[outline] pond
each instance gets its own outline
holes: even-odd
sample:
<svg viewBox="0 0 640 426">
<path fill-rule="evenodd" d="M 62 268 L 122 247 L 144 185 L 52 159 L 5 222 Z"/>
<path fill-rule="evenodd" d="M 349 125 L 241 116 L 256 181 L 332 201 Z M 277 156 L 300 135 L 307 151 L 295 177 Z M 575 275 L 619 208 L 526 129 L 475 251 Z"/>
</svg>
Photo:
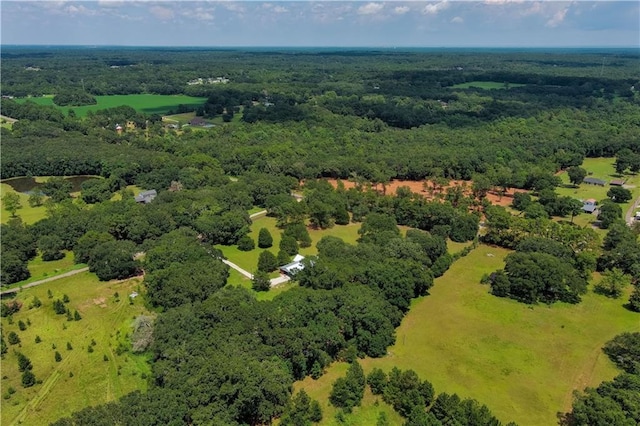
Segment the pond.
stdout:
<svg viewBox="0 0 640 426">
<path fill-rule="evenodd" d="M 18 177 L 0 181 L 12 187 L 17 192 L 28 194 L 32 192 L 35 189 L 43 185 L 41 182 L 36 182 L 36 177 Z M 87 180 L 98 179 L 100 178 L 96 176 L 83 175 L 79 176 L 64 177 L 66 181 L 71 182 L 72 186 L 72 192 L 77 192 L 81 190 L 81 184 Z"/>
</svg>

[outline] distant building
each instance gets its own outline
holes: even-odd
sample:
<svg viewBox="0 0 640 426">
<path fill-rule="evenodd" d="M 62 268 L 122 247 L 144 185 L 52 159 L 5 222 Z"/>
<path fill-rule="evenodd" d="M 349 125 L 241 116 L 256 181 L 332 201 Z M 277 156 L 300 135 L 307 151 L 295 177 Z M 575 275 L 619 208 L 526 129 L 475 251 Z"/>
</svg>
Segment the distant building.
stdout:
<svg viewBox="0 0 640 426">
<path fill-rule="evenodd" d="M 118 134 L 121 134 L 123 132 L 123 128 L 120 124 L 116 124 L 115 129 Z"/>
<path fill-rule="evenodd" d="M 583 205 L 582 209 L 584 212 L 592 214 L 593 213 L 597 210 L 597 201 L 594 199 L 588 199 L 583 201 Z"/>
<path fill-rule="evenodd" d="M 203 127 L 203 126 L 207 125 L 207 123 L 203 118 L 199 117 L 196 117 L 191 120 L 190 120 L 189 124 L 192 126 L 199 126 Z"/>
<path fill-rule="evenodd" d="M 612 186 L 622 186 L 624 185 L 626 181 L 623 179 L 616 179 L 618 180 L 613 180 L 608 183 Z"/>
<path fill-rule="evenodd" d="M 135 201 L 138 203 L 142 203 L 147 204 L 151 203 L 156 197 L 157 196 L 157 192 L 154 188 L 154 190 L 143 191 L 135 197 Z"/>
<path fill-rule="evenodd" d="M 293 276 L 300 271 L 304 269 L 304 265 L 302 261 L 305 257 L 298 254 L 294 257 L 292 262 L 282 266 L 279 268 L 281 272 L 289 276 Z"/>
<path fill-rule="evenodd" d="M 599 179 L 591 177 L 587 177 L 582 181 L 585 183 L 593 185 L 604 186 L 606 185 L 606 181 Z"/>
</svg>

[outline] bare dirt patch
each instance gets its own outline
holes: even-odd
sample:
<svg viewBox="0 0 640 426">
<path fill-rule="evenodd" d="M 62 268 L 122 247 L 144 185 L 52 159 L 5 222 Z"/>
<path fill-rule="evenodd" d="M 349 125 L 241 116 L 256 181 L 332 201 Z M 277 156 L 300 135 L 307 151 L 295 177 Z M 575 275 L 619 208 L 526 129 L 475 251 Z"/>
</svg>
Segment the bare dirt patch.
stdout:
<svg viewBox="0 0 640 426">
<path fill-rule="evenodd" d="M 449 187 L 463 186 L 466 195 L 470 195 L 473 182 L 460 180 L 450 180 L 447 185 L 441 187 L 430 180 L 413 181 L 403 180 L 393 180 L 385 185 L 379 184 L 376 185 L 366 184 L 362 187 L 368 187 L 383 194 L 395 195 L 399 187 L 407 187 L 413 192 L 422 195 L 428 200 L 432 200 L 437 198 L 438 194 L 445 194 Z M 489 192 L 486 197 L 493 205 L 508 206 L 512 203 L 514 194 L 518 192 L 528 192 L 525 190 L 513 188 L 509 188 L 503 195 L 493 191 Z M 346 189 L 354 188 L 357 186 L 356 182 L 345 180 L 341 180 Z M 326 179 L 332 186 L 337 187 L 338 184 L 336 179 Z"/>
</svg>

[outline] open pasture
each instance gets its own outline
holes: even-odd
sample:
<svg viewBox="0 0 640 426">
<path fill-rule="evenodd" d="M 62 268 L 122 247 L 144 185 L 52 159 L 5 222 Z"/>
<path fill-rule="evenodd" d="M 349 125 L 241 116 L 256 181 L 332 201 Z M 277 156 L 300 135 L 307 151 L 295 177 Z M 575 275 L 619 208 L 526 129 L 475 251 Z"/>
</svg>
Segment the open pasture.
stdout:
<svg viewBox="0 0 640 426">
<path fill-rule="evenodd" d="M 551 425 L 557 423 L 556 412 L 570 410 L 573 390 L 596 385 L 603 381 L 612 379 L 618 372 L 601 350 L 605 342 L 622 332 L 637 331 L 640 327 L 638 315 L 623 308 L 629 294 L 615 300 L 589 292 L 578 305 L 561 304 L 531 306 L 489 295 L 489 288 L 479 283 L 482 276 L 504 266 L 503 260 L 508 250 L 481 245 L 466 256 L 454 263 L 449 271 L 436 281 L 428 296 L 416 300 L 397 331 L 396 344 L 389 348 L 387 357 L 376 359 L 367 358 L 361 361 L 366 373 L 376 366 L 388 372 L 394 366 L 403 369 L 413 369 L 423 378 L 432 382 L 436 392 L 458 393 L 461 397 L 474 398 L 486 405 L 504 422 L 513 421 L 522 425 Z M 315 395 L 319 400 L 328 397 L 329 386 L 325 393 Z M 330 372 L 343 367 L 336 365 L 329 368 Z M 302 385 L 306 390 L 308 384 L 306 380 Z"/>
<path fill-rule="evenodd" d="M 120 95 L 96 96 L 97 105 L 70 107 L 66 106 L 60 107 L 53 103 L 53 97 L 38 97 L 17 99 L 18 102 L 32 101 L 40 105 L 49 105 L 58 108 L 66 113 L 72 109 L 78 117 L 85 117 L 88 111 L 94 111 L 126 105 L 135 109 L 136 111 L 148 114 L 165 114 L 172 110 L 177 109 L 178 105 L 185 105 L 194 107 L 202 105 L 207 99 L 182 95 L 164 95 L 142 94 L 134 95 Z"/>
<path fill-rule="evenodd" d="M 3 425 L 23 424 L 40 425 L 49 423 L 87 406 L 101 404 L 118 398 L 132 391 L 146 389 L 146 378 L 150 372 L 146 357 L 142 355 L 135 355 L 130 352 L 129 336 L 132 331 L 133 319 L 138 315 L 147 313 L 139 296 L 130 303 L 128 295 L 140 289 L 142 279 L 136 278 L 123 281 L 99 282 L 93 274 L 87 272 L 48 283 L 19 292 L 15 298 L 24 304 L 18 313 L 13 314 L 11 324 L 8 318 L 2 318 L 3 335 L 6 341 L 8 332 L 15 331 L 21 340 L 20 345 L 10 345 L 2 361 L 2 384 L 1 421 Z M 15 350 L 21 352 L 31 360 L 35 377 L 43 382 L 28 388 L 22 386 Z M 65 315 L 56 315 L 52 307 L 53 301 L 63 298 L 64 293 L 71 299 L 66 305 L 73 314 L 76 309 L 83 319 L 68 322 Z M 42 307 L 29 309 L 35 296 L 42 301 Z M 18 321 L 29 324 L 24 332 L 19 329 Z M 57 350 L 63 359 L 56 363 L 54 355 Z M 17 391 L 5 400 L 9 387 Z M 40 336 L 41 342 L 35 343 L 36 336 Z M 52 293 L 52 298 L 48 298 L 48 291 Z M 72 349 L 67 348 L 68 341 Z"/>
</svg>

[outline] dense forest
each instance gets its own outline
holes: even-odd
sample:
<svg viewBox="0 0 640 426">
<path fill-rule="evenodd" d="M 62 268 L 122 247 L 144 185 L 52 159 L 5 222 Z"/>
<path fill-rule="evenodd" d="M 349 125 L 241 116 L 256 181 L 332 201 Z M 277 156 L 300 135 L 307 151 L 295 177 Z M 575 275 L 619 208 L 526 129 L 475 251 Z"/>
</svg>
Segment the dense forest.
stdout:
<svg viewBox="0 0 640 426">
<path fill-rule="evenodd" d="M 556 172 L 572 168 L 577 176 L 586 157 L 611 157 L 621 175 L 640 171 L 640 102 L 637 51 L 345 51 L 303 50 L 265 51 L 186 49 L 3 48 L 2 115 L 19 121 L 2 128 L 1 177 L 95 175 L 103 178 L 85 182 L 75 201 L 63 179 L 52 178 L 33 202 L 47 205 L 47 217 L 29 226 L 14 217 L 2 226 L 2 286 L 28 279 L 27 263 L 40 252 L 51 260 L 67 249 L 102 280 L 126 278 L 144 269 L 147 305 L 158 314 L 148 351 L 152 368 L 148 393 L 134 392 L 115 402 L 79 411 L 55 425 L 170 424 L 259 425 L 281 419 L 281 424 L 310 424 L 323 418 L 316 403 L 305 394 L 292 395 L 292 382 L 310 376 L 317 378 L 336 360 L 351 362 L 347 376 L 333 386 L 331 403 L 346 410 L 356 405 L 366 382 L 411 425 L 501 424 L 483 403 L 435 391 L 428 381 L 409 370 L 375 371 L 365 378 L 356 360 L 360 357 L 383 357 L 395 340 L 395 331 L 416 297 L 428 296 L 435 279 L 481 242 L 511 249 L 504 268 L 482 278 L 492 294 L 529 304 L 580 303 L 594 272 L 618 271 L 637 286 L 640 269 L 639 234 L 624 223 L 619 204 L 626 194 L 615 190 L 601 212 L 604 241 L 595 230 L 571 223 L 583 204 L 553 192 L 561 184 Z M 252 224 L 247 211 L 254 207 L 265 208 L 294 248 L 277 258 L 288 261 L 302 244 L 310 244 L 306 228 L 324 229 L 353 222 L 360 223 L 358 243 L 349 244 L 334 236 L 315 241 L 318 256 L 309 256 L 294 280 L 298 285 L 269 301 L 258 301 L 248 289 L 226 287 L 229 271 L 215 245 L 242 245 Z M 95 96 L 138 93 L 183 94 L 208 98 L 194 113 L 207 118 L 222 116 L 224 123 L 208 129 L 171 128 L 156 114 L 145 114 L 125 105 L 79 116 L 62 109 L 11 98 L 54 94 L 58 106 L 92 103 Z M 599 424 L 593 412 L 624 410 L 637 421 L 637 353 L 632 353 L 622 376 L 576 396 L 573 410 L 564 420 L 570 425 Z M 425 180 L 434 182 L 430 197 L 401 188 L 393 195 L 385 189 L 392 179 Z M 487 192 L 505 193 L 509 188 L 526 189 L 508 209 L 490 205 Z M 136 203 L 128 185 L 157 190 L 158 196 L 149 204 Z M 618 364 L 632 344 L 613 342 L 604 351 Z M 457 87 L 464 82 L 498 82 L 502 88 Z M 322 178 L 350 179 L 356 187 L 333 186 Z M 470 245 L 454 255 L 447 251 L 447 240 Z M 219 84 L 188 84 L 193 80 L 221 77 L 229 80 Z M 444 188 L 450 179 L 470 181 L 469 186 Z M 639 289 L 628 303 L 631 310 L 640 310 Z M 3 317 L 17 306 L 3 303 Z M 132 127 L 123 132 L 115 126 L 129 121 Z M 302 194 L 300 202 L 291 196 L 292 191 Z M 609 397 L 624 408 L 609 405 Z"/>
</svg>

